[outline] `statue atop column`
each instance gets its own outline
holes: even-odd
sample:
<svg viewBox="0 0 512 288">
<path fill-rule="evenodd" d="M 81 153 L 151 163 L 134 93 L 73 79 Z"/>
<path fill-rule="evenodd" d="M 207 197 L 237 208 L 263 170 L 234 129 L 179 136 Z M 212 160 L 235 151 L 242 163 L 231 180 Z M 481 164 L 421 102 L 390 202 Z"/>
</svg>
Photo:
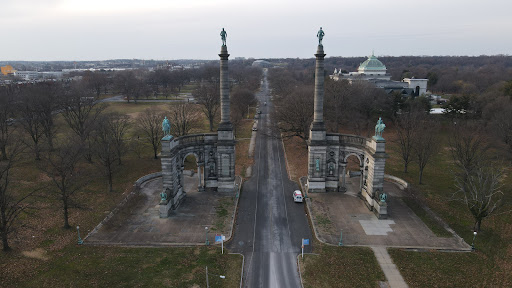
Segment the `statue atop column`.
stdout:
<svg viewBox="0 0 512 288">
<path fill-rule="evenodd" d="M 164 137 L 166 136 L 170 136 L 170 126 L 171 128 L 170 122 L 167 117 L 165 117 L 162 123 L 162 129 L 164 133 Z"/>
<path fill-rule="evenodd" d="M 222 30 L 220 33 L 221 38 L 222 42 L 222 46 L 226 46 L 226 43 L 227 33 L 224 29 L 223 27 Z"/>
<path fill-rule="evenodd" d="M 319 45 L 322 45 L 322 41 L 325 34 L 323 30 L 322 31 L 322 27 L 320 27 L 320 29 L 317 34 L 317 36 L 319 40 Z"/>
<path fill-rule="evenodd" d="M 375 138 L 381 140 L 383 140 L 382 134 L 386 126 L 383 122 L 381 118 L 380 116 L 375 127 Z"/>
</svg>

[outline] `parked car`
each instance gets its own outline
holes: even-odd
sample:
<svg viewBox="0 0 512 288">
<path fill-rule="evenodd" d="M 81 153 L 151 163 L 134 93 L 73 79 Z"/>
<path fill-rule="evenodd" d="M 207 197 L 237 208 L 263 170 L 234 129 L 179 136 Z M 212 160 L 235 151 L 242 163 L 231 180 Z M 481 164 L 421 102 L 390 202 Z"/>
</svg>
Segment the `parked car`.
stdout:
<svg viewBox="0 0 512 288">
<path fill-rule="evenodd" d="M 257 131 L 257 127 L 253 127 L 252 130 L 253 131 Z"/>
</svg>

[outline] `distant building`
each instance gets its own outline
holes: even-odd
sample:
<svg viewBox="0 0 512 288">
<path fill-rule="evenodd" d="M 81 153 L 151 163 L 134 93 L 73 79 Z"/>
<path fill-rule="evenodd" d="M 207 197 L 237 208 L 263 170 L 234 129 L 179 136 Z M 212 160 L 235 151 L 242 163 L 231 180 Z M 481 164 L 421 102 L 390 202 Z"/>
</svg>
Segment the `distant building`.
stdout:
<svg viewBox="0 0 512 288">
<path fill-rule="evenodd" d="M 387 73 L 387 69 L 385 65 L 372 54 L 367 60 L 360 64 L 357 72 L 342 73 L 341 69 L 335 69 L 330 78 L 337 81 L 345 79 L 351 83 L 354 81 L 367 81 L 373 83 L 378 88 L 385 89 L 387 93 L 397 91 L 405 95 L 418 96 L 427 93 L 427 85 L 428 79 L 405 78 L 401 81 L 391 81 L 391 75 Z"/>
<path fill-rule="evenodd" d="M 1 71 L 2 74 L 6 76 L 10 74 L 14 74 L 14 72 L 16 72 L 11 65 L 8 65 L 0 67 Z"/>
<path fill-rule="evenodd" d="M 254 67 L 269 68 L 273 66 L 271 63 L 265 60 L 257 60 L 253 62 L 252 65 Z"/>
<path fill-rule="evenodd" d="M 39 79 L 39 72 L 35 71 L 16 71 L 14 74 L 14 76 L 18 77 L 24 80 L 34 80 Z"/>
</svg>

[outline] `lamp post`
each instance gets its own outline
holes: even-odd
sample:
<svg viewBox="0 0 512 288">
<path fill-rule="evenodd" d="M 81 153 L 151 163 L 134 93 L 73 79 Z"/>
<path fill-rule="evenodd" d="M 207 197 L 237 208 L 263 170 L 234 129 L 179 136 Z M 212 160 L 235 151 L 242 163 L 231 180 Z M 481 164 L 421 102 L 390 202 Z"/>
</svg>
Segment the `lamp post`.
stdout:
<svg viewBox="0 0 512 288">
<path fill-rule="evenodd" d="M 475 244 L 474 246 L 476 235 L 477 235 L 477 231 L 475 231 L 477 230 L 473 231 L 474 236 L 473 239 L 471 246 L 471 247 L 474 252 L 475 248 Z"/>
<path fill-rule="evenodd" d="M 338 244 L 339 246 L 343 246 L 342 233 L 342 229 L 340 232 L 340 240 Z"/>
<path fill-rule="evenodd" d="M 206 267 L 206 278 L 207 288 L 209 288 L 209 279 L 207 278 L 209 278 L 208 274 L 209 276 L 207 265 Z M 212 275 L 219 276 L 219 278 L 223 279 L 227 278 L 223 275 L 212 274 Z"/>
<path fill-rule="evenodd" d="M 78 240 L 78 244 L 81 245 L 83 244 L 83 240 L 81 239 L 79 230 L 79 226 L 77 226 Z"/>
<path fill-rule="evenodd" d="M 205 232 L 206 238 L 205 245 L 208 246 L 209 245 L 208 234 L 208 227 L 205 227 Z"/>
</svg>

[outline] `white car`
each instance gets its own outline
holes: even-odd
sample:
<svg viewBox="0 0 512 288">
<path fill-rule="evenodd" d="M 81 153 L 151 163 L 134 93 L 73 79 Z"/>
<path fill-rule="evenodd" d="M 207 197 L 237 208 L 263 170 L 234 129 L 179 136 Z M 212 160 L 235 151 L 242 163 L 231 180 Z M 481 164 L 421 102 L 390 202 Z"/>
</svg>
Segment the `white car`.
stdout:
<svg viewBox="0 0 512 288">
<path fill-rule="evenodd" d="M 301 203 L 303 202 L 303 198 L 302 194 L 300 190 L 296 190 L 293 192 L 293 196 L 294 202 L 298 202 Z"/>
</svg>

